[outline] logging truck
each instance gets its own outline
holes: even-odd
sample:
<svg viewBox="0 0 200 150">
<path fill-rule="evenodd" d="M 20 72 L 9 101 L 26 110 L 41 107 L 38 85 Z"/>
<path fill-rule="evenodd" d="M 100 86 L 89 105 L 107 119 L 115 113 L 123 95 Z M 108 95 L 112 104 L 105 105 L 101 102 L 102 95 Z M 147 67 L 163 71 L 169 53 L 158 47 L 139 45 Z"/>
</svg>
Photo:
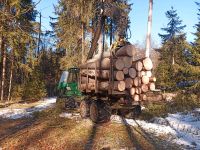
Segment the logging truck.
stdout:
<svg viewBox="0 0 200 150">
<path fill-rule="evenodd" d="M 112 52 L 108 53 L 105 52 L 101 55 L 88 60 L 88 61 L 80 66 L 79 81 L 79 89 L 86 97 L 80 104 L 80 113 L 83 118 L 90 117 L 93 122 L 99 122 L 109 120 L 112 113 L 116 113 L 121 114 L 125 112 L 132 115 L 139 115 L 141 112 L 141 104 L 143 101 L 147 101 L 146 93 L 155 90 L 155 84 L 156 78 L 152 76 L 152 71 L 153 65 L 151 59 L 139 54 L 141 53 L 137 51 L 134 45 L 128 44 L 121 47 L 114 55 Z"/>
</svg>

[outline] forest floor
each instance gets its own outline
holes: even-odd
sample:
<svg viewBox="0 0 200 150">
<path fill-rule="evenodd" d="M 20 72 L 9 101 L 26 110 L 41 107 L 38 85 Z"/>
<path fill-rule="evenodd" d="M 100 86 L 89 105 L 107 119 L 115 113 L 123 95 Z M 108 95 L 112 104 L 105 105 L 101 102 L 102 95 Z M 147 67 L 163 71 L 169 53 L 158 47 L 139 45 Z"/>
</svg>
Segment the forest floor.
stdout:
<svg viewBox="0 0 200 150">
<path fill-rule="evenodd" d="M 0 122 L 0 148 L 12 150 L 19 149 L 39 149 L 44 150 L 48 149 L 63 150 L 63 149 L 70 150 L 88 150 L 92 149 L 105 150 L 139 150 L 143 149 L 148 150 L 175 150 L 184 148 L 185 149 L 198 149 L 197 141 L 193 142 L 193 146 L 190 144 L 181 143 L 182 140 L 177 129 L 172 129 L 172 127 L 176 128 L 175 123 L 171 125 L 169 116 L 167 125 L 165 119 L 157 118 L 154 119 L 153 123 L 149 123 L 141 120 L 127 119 L 114 115 L 111 118 L 111 122 L 100 124 L 94 124 L 88 119 L 81 119 L 80 115 L 76 112 L 64 112 L 52 106 L 52 104 L 47 106 L 43 104 L 46 109 L 39 112 L 32 112 L 32 118 L 31 115 L 14 118 L 10 117 L 4 118 L 1 115 Z M 191 131 L 185 126 L 188 132 L 196 132 L 193 134 L 199 134 L 198 131 Z M 179 116 L 171 116 L 172 120 L 176 122 L 175 118 Z M 179 140 L 179 144 L 173 140 Z M 191 143 L 191 138 L 187 140 Z M 35 104 L 32 108 L 36 108 Z"/>
</svg>

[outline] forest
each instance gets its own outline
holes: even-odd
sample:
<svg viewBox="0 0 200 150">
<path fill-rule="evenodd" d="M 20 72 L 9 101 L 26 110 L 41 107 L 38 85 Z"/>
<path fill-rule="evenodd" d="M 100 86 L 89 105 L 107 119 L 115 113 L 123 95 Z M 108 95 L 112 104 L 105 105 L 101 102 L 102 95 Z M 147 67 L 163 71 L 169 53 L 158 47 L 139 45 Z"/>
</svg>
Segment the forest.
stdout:
<svg viewBox="0 0 200 150">
<path fill-rule="evenodd" d="M 175 7 L 172 6 L 168 11 L 164 12 L 168 23 L 161 28 L 162 32 L 158 34 L 161 41 L 160 46 L 153 47 L 153 41 L 151 38 L 151 26 L 150 22 L 155 15 L 150 14 L 146 16 L 149 26 L 146 40 L 147 44 L 145 48 L 136 43 L 131 43 L 137 50 L 140 55 L 146 53 L 146 57 L 150 57 L 153 63 L 152 76 L 151 80 L 155 80 L 155 89 L 150 95 L 152 101 L 162 98 L 161 103 L 157 103 L 149 102 L 142 114 L 139 118 L 139 122 L 134 124 L 131 120 L 121 120 L 116 117 L 115 114 L 111 116 L 111 123 L 107 126 L 95 126 L 90 122 L 81 122 L 80 118 L 76 118 L 77 110 L 74 116 L 68 113 L 67 120 L 58 119 L 66 108 L 61 109 L 57 107 L 48 109 L 43 112 L 43 108 L 37 112 L 33 113 L 35 118 L 39 118 L 40 123 L 45 120 L 38 128 L 42 133 L 30 139 L 37 143 L 35 146 L 27 139 L 28 143 L 23 143 L 15 148 L 16 141 L 7 136 L 17 133 L 15 128 L 11 131 L 4 126 L 3 122 L 8 125 L 8 128 L 14 128 L 10 125 L 18 122 L 1 119 L 2 116 L 1 109 L 13 104 L 28 103 L 37 103 L 46 98 L 53 97 L 58 98 L 60 93 L 59 88 L 60 78 L 63 72 L 75 68 L 80 68 L 92 57 L 102 52 L 99 47 L 108 53 L 115 47 L 121 35 L 128 44 L 132 19 L 129 13 L 134 10 L 134 0 L 132 4 L 129 0 L 58 0 L 52 11 L 55 15 L 50 17 L 50 22 L 51 30 L 42 30 L 41 13 L 36 7 L 42 0 L 35 1 L 31 0 L 0 0 L 0 84 L 0 150 L 2 146 L 13 145 L 15 149 L 31 147 L 42 149 L 46 149 L 50 148 L 55 149 L 83 149 L 81 144 L 85 144 L 84 149 L 105 149 L 96 141 L 92 141 L 90 135 L 89 142 L 83 138 L 90 133 L 89 129 L 92 125 L 92 129 L 100 138 L 101 134 L 100 131 L 96 133 L 96 128 L 103 128 L 102 133 L 106 131 L 112 129 L 111 133 L 103 133 L 104 141 L 108 137 L 112 135 L 112 140 L 107 140 L 111 143 L 119 136 L 124 143 L 120 143 L 120 147 L 116 147 L 112 144 L 110 149 L 114 148 L 120 149 L 122 145 L 129 145 L 133 144 L 136 149 L 155 149 L 160 149 L 166 141 L 160 138 L 160 132 L 173 135 L 174 139 L 179 139 L 179 133 L 185 131 L 189 134 L 200 135 L 199 125 L 188 127 L 186 123 L 180 130 L 179 123 L 176 130 L 175 129 L 176 120 L 168 113 L 186 112 L 193 117 L 199 113 L 200 103 L 200 2 L 194 1 L 190 1 L 196 5 L 196 17 L 199 21 L 192 25 L 197 30 L 193 34 L 195 38 L 192 42 L 188 42 L 187 35 L 184 31 L 186 27 L 178 13 Z M 129 135 L 132 129 L 116 124 L 115 122 L 125 124 L 132 124 L 146 128 L 143 130 L 154 130 L 150 137 L 157 141 L 153 144 L 148 141 L 146 135 L 139 143 L 139 148 L 138 148 Z M 46 137 L 45 131 L 50 128 L 55 129 L 54 133 L 56 138 L 54 147 L 43 139 L 41 148 L 37 141 L 42 137 L 44 128 L 45 139 Z M 185 140 L 190 142 L 189 148 L 179 144 L 171 145 L 169 141 L 164 149 L 188 149 L 192 148 L 196 149 L 200 148 L 199 141 L 196 139 L 189 141 Z M 77 135 L 72 141 L 68 141 L 67 146 L 60 144 L 59 135 L 67 128 L 71 129 L 69 133 Z M 34 125 L 36 119 L 31 119 L 25 120 L 17 118 L 21 124 L 25 124 L 30 131 L 34 132 L 33 128 L 26 123 L 33 123 L 35 128 L 38 124 Z M 123 129 L 127 130 L 130 140 L 127 144 L 122 135 L 124 133 Z M 156 124 L 169 125 L 171 128 L 167 131 Z M 153 9 L 153 0 L 149 0 L 149 14 Z M 87 134 L 79 131 L 85 124 L 87 128 Z M 80 123 L 76 131 L 71 127 Z M 67 134 L 62 137 L 65 140 L 71 137 Z M 120 134 L 115 137 L 114 133 L 118 128 L 120 132 L 115 134 Z M 95 74 L 92 82 L 96 82 L 97 75 Z M 164 123 L 162 119 L 156 120 L 160 117 L 166 117 Z M 156 125 L 148 124 L 151 119 Z M 24 134 L 20 134 L 19 139 L 24 138 Z M 171 130 L 179 132 L 176 136 Z M 54 123 L 50 116 L 56 118 Z M 88 76 L 86 71 L 87 82 L 89 82 Z M 114 59 L 118 56 L 116 51 Z M 87 90 L 84 98 L 88 96 Z M 186 114 L 180 114 L 187 118 Z M 146 132 L 141 129 L 142 134 Z M 90 141 L 96 143 L 91 145 Z M 10 144 L 6 145 L 6 140 Z M 2 132 L 5 128 L 6 133 Z M 142 146 L 143 142 L 147 144 Z M 84 69 L 88 69 L 87 65 Z M 78 145 L 76 148 L 76 141 Z"/>
</svg>

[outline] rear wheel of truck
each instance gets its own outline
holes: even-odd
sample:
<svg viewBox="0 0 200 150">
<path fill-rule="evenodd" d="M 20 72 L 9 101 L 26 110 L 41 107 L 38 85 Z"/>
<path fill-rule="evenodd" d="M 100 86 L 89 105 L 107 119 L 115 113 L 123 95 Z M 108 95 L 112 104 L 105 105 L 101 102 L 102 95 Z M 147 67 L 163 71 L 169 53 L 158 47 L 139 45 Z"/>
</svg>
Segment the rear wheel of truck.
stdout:
<svg viewBox="0 0 200 150">
<path fill-rule="evenodd" d="M 90 106 L 89 101 L 85 100 L 83 100 L 82 102 L 81 100 L 80 107 L 80 114 L 82 118 L 86 118 L 90 116 Z"/>
<path fill-rule="evenodd" d="M 99 119 L 99 109 L 97 103 L 98 102 L 92 102 L 92 104 L 90 106 L 90 118 L 94 123 L 98 123 Z"/>
</svg>

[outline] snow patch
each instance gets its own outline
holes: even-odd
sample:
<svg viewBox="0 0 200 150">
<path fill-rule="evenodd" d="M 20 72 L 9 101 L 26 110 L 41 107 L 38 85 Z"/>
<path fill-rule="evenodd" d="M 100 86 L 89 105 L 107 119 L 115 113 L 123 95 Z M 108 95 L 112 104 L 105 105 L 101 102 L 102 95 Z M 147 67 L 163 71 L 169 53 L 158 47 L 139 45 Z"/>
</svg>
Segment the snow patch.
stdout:
<svg viewBox="0 0 200 150">
<path fill-rule="evenodd" d="M 165 137 L 169 138 L 167 140 L 182 146 L 186 149 L 191 150 L 189 149 L 200 150 L 200 109 L 196 109 L 196 110 L 186 113 L 182 113 L 170 114 L 165 118 L 161 118 L 157 117 L 153 119 L 149 122 L 141 120 L 126 119 L 119 117 L 121 116 L 113 115 L 111 117 L 111 121 L 117 123 L 128 124 L 132 126 L 138 127 L 156 136 L 166 135 Z"/>
<path fill-rule="evenodd" d="M 5 108 L 0 108 L 0 118 L 14 119 L 18 119 L 24 117 L 31 117 L 34 112 L 36 112 L 44 110 L 53 106 L 56 102 L 56 98 L 45 98 L 44 100 L 38 101 L 36 105 L 32 107 L 28 107 L 28 104 L 22 104 L 23 106 L 27 105 L 27 107 L 20 108 L 16 108 L 13 106 L 12 106 Z"/>
</svg>

